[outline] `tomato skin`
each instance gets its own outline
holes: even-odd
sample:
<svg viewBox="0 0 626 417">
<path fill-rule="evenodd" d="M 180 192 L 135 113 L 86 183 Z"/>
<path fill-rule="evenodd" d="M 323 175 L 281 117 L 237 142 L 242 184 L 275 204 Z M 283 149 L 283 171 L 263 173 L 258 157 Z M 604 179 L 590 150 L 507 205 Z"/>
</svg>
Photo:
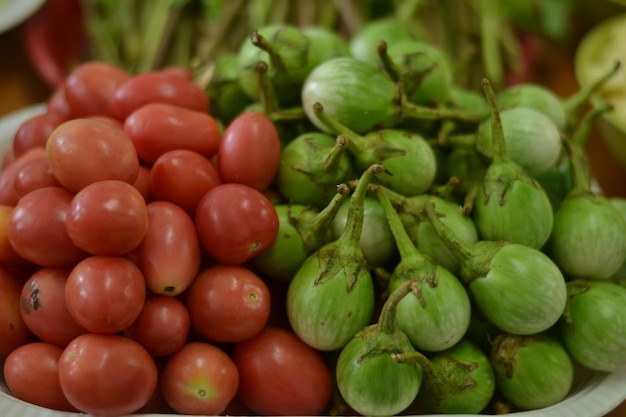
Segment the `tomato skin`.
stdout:
<svg viewBox="0 0 626 417">
<path fill-rule="evenodd" d="M 7 356 L 3 370 L 5 381 L 12 395 L 16 398 L 37 405 L 54 410 L 74 412 L 78 410 L 69 403 L 62 390 L 58 378 L 58 361 L 64 349 L 56 345 L 44 342 L 31 342 L 15 349 Z"/>
<path fill-rule="evenodd" d="M 190 314 L 192 327 L 197 333 L 214 342 L 230 343 L 243 341 L 259 333 L 266 325 L 269 319 L 271 304 L 270 291 L 261 278 L 251 270 L 243 266 L 215 265 L 207 268 L 200 272 L 189 288 L 185 295 L 185 302 Z"/>
<path fill-rule="evenodd" d="M 267 327 L 257 335 L 236 345 L 233 352 L 233 359 L 239 371 L 240 381 L 238 396 L 251 410 L 262 415 L 319 415 L 329 404 L 332 392 L 332 376 L 329 368 L 319 352 L 308 346 L 289 330 L 275 327 Z"/>
<path fill-rule="evenodd" d="M 141 272 L 132 261 L 120 256 L 91 256 L 77 264 L 71 271 L 67 279 L 65 290 L 65 297 L 68 310 L 77 323 L 89 331 L 95 333 L 115 333 L 123 331 L 133 323 L 140 315 L 146 296 L 145 283 Z"/>
<path fill-rule="evenodd" d="M 99 115 L 116 116 L 111 107 L 110 102 L 118 87 L 132 77 L 130 73 L 118 67 L 104 62 L 92 61 L 88 61 L 80 64 L 71 71 L 65 80 L 65 88 L 64 88 L 66 100 L 70 109 L 70 119 L 80 118 L 95 115 Z"/>
<path fill-rule="evenodd" d="M 16 205 L 19 199 L 19 197 L 15 189 L 15 181 L 17 173 L 24 164 L 31 160 L 46 156 L 45 148 L 37 147 L 29 150 L 14 160 L 5 168 L 0 173 L 0 204 L 11 205 Z"/>
<path fill-rule="evenodd" d="M 228 183 L 219 185 L 211 189 L 203 197 L 196 208 L 195 221 L 202 245 L 213 258 L 220 263 L 231 265 L 242 264 L 271 246 L 275 240 L 278 232 L 278 216 L 272 203 L 265 195 L 251 187 L 241 184 Z"/>
<path fill-rule="evenodd" d="M 71 109 L 65 95 L 65 80 L 61 84 L 55 87 L 47 102 L 47 112 L 55 114 L 60 118 L 64 120 L 69 120 L 71 116 Z"/>
<path fill-rule="evenodd" d="M 140 165 L 138 175 L 136 180 L 133 184 L 137 190 L 141 193 L 145 200 L 146 204 L 151 202 L 155 200 L 154 191 L 153 193 L 151 182 L 151 167 L 143 165 Z"/>
<path fill-rule="evenodd" d="M 157 199 L 174 202 L 192 215 L 195 211 L 198 203 L 208 190 L 222 183 L 216 167 L 209 159 L 197 152 L 185 149 L 179 149 L 166 152 L 159 157 L 153 164 L 151 172 L 151 187 Z"/>
<path fill-rule="evenodd" d="M 171 74 L 166 71 L 154 71 L 133 76 L 119 87 L 110 99 L 110 106 L 115 116 L 121 120 L 125 120 L 133 112 L 146 105 L 154 103 L 164 103 L 207 114 L 210 108 L 210 103 L 207 94 L 197 85 L 181 76 Z"/>
<path fill-rule="evenodd" d="M 58 114 L 50 112 L 35 115 L 24 122 L 18 129 L 13 139 L 13 149 L 16 156 L 20 156 L 28 150 L 35 147 L 45 147 L 49 136 L 59 125 L 68 120 L 64 117 Z"/>
<path fill-rule="evenodd" d="M 0 359 L 4 358 L 13 350 L 20 346 L 33 341 L 35 337 L 27 326 L 22 317 L 20 311 L 20 297 L 23 281 L 20 276 L 6 268 L 0 266 Z"/>
<path fill-rule="evenodd" d="M 85 328 L 78 324 L 69 311 L 65 300 L 66 282 L 71 270 L 70 268 L 41 268 L 32 274 L 25 283 L 21 291 L 20 308 L 22 318 L 33 334 L 43 341 L 59 346 L 64 347 L 72 340 L 79 335 L 88 332 Z"/>
<path fill-rule="evenodd" d="M 157 385 L 158 371 L 154 360 L 140 344 L 127 337 L 114 334 L 106 334 L 86 333 L 73 340 L 64 350 L 59 360 L 59 381 L 64 394 L 71 404 L 82 412 L 100 416 L 118 416 L 133 413 L 145 405 L 151 398 Z"/>
<path fill-rule="evenodd" d="M 219 126 L 216 120 L 208 114 L 165 103 L 152 103 L 141 107 L 127 117 L 124 124 L 124 130 L 132 141 L 140 158 L 149 163 L 154 163 L 159 156 L 170 150 L 183 149 L 193 150 L 207 157 L 214 155 L 218 149 L 220 137 Z"/>
<path fill-rule="evenodd" d="M 188 311 L 182 301 L 175 297 L 149 293 L 146 298 L 141 312 L 137 319 L 128 327 L 124 331 L 124 335 L 138 342 L 154 357 L 161 357 L 173 354 L 185 345 L 190 329 L 190 319 Z"/>
<path fill-rule="evenodd" d="M 148 222 L 149 226 L 141 242 L 130 257 L 137 265 L 142 272 L 147 286 L 154 293 L 172 296 L 182 293 L 192 282 L 200 270 L 201 262 L 201 246 L 193 220 L 183 209 L 171 202 L 157 200 L 147 205 Z"/>
<path fill-rule="evenodd" d="M 53 174 L 47 158 L 44 156 L 30 160 L 24 164 L 16 173 L 14 186 L 19 199 L 31 191 L 41 188 L 53 186 L 59 187 L 61 185 Z"/>
<path fill-rule="evenodd" d="M 277 173 L 280 164 L 281 146 L 279 135 L 275 125 L 266 115 L 256 112 L 246 112 L 235 118 L 226 128 L 219 143 L 218 158 L 218 166 L 220 176 L 224 182 L 238 183 L 247 185 L 260 191 L 266 190 L 273 181 Z"/>
<path fill-rule="evenodd" d="M 138 175 L 139 163 L 137 153 L 132 142 L 123 130 L 110 123 L 92 118 L 72 119 L 62 124 L 52 132 L 47 142 L 46 151 L 51 169 L 58 181 L 71 191 L 77 192 L 86 186 L 95 182 L 105 180 L 118 180 L 133 184 Z"/>
<path fill-rule="evenodd" d="M 86 257 L 87 253 L 73 243 L 66 230 L 66 221 L 74 195 L 63 187 L 45 187 L 31 192 L 21 198 L 13 210 L 7 224 L 7 236 L 14 250 L 23 258 L 35 264 L 46 267 L 67 267 L 72 266 Z"/>
<path fill-rule="evenodd" d="M 66 223 L 67 234 L 74 244 L 90 254 L 99 255 L 123 255 L 133 250 L 140 244 L 148 230 L 148 214 L 145 200 L 139 191 L 132 185 L 122 181 L 114 180 L 104 180 L 88 185 L 76 194 L 71 201 L 68 212 Z"/>
<path fill-rule="evenodd" d="M 236 395 L 239 383 L 238 371 L 232 360 L 223 350 L 212 344 L 203 342 L 189 342 L 181 349 L 171 356 L 161 372 L 161 388 L 166 401 L 174 411 L 180 414 L 220 415 Z"/>
</svg>

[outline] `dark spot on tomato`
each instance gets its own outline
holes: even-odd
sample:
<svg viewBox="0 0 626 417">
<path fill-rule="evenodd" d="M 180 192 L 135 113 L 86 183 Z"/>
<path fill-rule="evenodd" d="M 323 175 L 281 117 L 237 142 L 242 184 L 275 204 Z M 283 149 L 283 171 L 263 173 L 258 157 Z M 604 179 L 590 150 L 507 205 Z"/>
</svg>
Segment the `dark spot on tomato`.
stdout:
<svg viewBox="0 0 626 417">
<path fill-rule="evenodd" d="M 30 304 L 31 304 L 34 311 L 37 311 L 41 306 L 41 304 L 38 298 L 39 289 L 34 289 L 30 294 L 30 300 L 31 300 Z"/>
</svg>

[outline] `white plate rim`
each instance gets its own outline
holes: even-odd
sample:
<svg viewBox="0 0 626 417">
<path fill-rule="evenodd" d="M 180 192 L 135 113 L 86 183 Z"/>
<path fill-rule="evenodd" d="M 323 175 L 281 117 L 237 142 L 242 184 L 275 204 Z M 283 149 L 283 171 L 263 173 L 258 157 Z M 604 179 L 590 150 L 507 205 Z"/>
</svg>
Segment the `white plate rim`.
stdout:
<svg viewBox="0 0 626 417">
<path fill-rule="evenodd" d="M 45 0 L 8 0 L 0 9 L 0 33 L 3 33 L 19 25 L 38 10 L 45 2 Z"/>
</svg>

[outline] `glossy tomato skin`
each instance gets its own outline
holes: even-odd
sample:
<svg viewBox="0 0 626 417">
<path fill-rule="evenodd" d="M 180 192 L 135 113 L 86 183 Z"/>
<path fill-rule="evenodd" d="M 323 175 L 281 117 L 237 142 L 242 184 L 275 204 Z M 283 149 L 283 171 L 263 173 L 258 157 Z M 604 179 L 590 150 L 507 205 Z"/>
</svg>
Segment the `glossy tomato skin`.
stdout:
<svg viewBox="0 0 626 417">
<path fill-rule="evenodd" d="M 0 172 L 0 204 L 11 205 L 16 205 L 19 199 L 19 197 L 15 189 L 15 181 L 17 173 L 23 165 L 31 160 L 46 156 L 45 148 L 41 147 L 36 147 L 27 151 L 19 157 L 17 157 L 7 166 Z"/>
<path fill-rule="evenodd" d="M 105 180 L 92 183 L 81 190 L 72 198 L 69 208 L 66 223 L 67 234 L 75 245 L 87 252 L 94 255 L 123 255 L 133 250 L 140 244 L 148 230 L 149 224 L 147 207 L 143 196 L 134 186 L 123 181 L 115 180 Z"/>
<path fill-rule="evenodd" d="M 132 113 L 142 107 L 154 103 L 164 103 L 203 113 L 208 113 L 210 108 L 209 98 L 201 88 L 186 78 L 164 71 L 156 71 L 136 75 L 129 79 L 116 90 L 110 101 L 111 109 L 120 120 L 124 120 Z"/>
<path fill-rule="evenodd" d="M 171 202 L 157 200 L 147 205 L 148 221 L 148 229 L 141 242 L 129 257 L 134 261 L 142 272 L 147 286 L 154 293 L 172 296 L 180 294 L 190 285 L 200 270 L 202 257 L 201 246 L 193 220 L 182 208 Z"/>
<path fill-rule="evenodd" d="M 7 225 L 7 235 L 12 246 L 18 254 L 27 260 L 35 264 L 46 267 L 70 267 L 86 257 L 87 253 L 76 245 L 70 238 L 66 229 L 66 221 L 74 195 L 63 187 L 45 187 L 31 192 L 21 198 L 12 212 Z"/>
<path fill-rule="evenodd" d="M 266 196 L 254 188 L 241 184 L 228 183 L 216 186 L 206 193 L 197 206 L 195 217 L 195 221 L 201 242 L 208 253 L 218 262 L 231 265 L 242 264 L 269 248 L 275 240 L 278 232 L 278 216 L 272 203 Z"/>
<path fill-rule="evenodd" d="M 54 410 L 75 412 L 79 411 L 69 403 L 62 390 L 59 381 L 58 360 L 63 352 L 63 348 L 53 344 L 45 342 L 36 341 L 18 347 L 7 356 L 3 370 L 5 381 L 12 395 L 16 398 L 37 405 Z"/>
<path fill-rule="evenodd" d="M 18 170 L 16 174 L 14 187 L 19 198 L 21 198 L 29 192 L 41 188 L 53 186 L 62 186 L 52 172 L 47 158 L 43 156 L 39 158 L 36 158 L 27 162 Z"/>
<path fill-rule="evenodd" d="M 72 339 L 88 331 L 77 323 L 68 310 L 65 298 L 66 284 L 71 268 L 41 268 L 33 273 L 24 284 L 21 292 L 20 309 L 23 320 L 32 332 L 41 340 L 64 348 Z"/>
<path fill-rule="evenodd" d="M 82 118 L 68 121 L 62 124 L 52 132 L 47 142 L 46 149 L 49 163 L 54 175 L 61 184 L 73 192 L 78 192 L 86 186 L 95 182 L 105 180 L 118 180 L 133 184 L 137 177 L 139 168 L 139 159 L 133 143 L 123 130 L 111 123 L 93 118 Z"/>
<path fill-rule="evenodd" d="M 65 97 L 70 109 L 70 119 L 80 118 L 95 115 L 101 115 L 116 116 L 110 105 L 111 99 L 117 90 L 119 86 L 132 77 L 130 73 L 116 66 L 104 62 L 94 61 L 87 61 L 77 66 L 68 74 L 64 84 Z"/>
<path fill-rule="evenodd" d="M 230 343 L 243 341 L 257 334 L 266 326 L 270 314 L 271 304 L 270 291 L 261 278 L 251 270 L 243 266 L 235 265 L 214 265 L 203 270 L 193 282 L 186 293 L 185 302 L 190 314 L 192 326 L 197 333 L 214 342 Z"/>
<path fill-rule="evenodd" d="M 163 357 L 175 353 L 186 343 L 190 328 L 190 319 L 188 311 L 184 303 L 175 297 L 149 293 L 146 297 L 141 313 L 133 323 L 124 330 L 124 335 L 131 338 L 139 343 L 154 357 Z"/>
<path fill-rule="evenodd" d="M 197 205 L 206 192 L 212 188 L 222 183 L 216 167 L 208 158 L 197 152 L 185 149 L 176 149 L 163 154 L 153 163 L 151 171 L 151 187 L 157 199 L 174 202 L 191 214 L 195 213 Z"/>
<path fill-rule="evenodd" d="M 238 370 L 230 357 L 221 349 L 213 344 L 202 342 L 189 342 L 181 349 L 170 357 L 161 373 L 161 388 L 166 401 L 174 411 L 180 414 L 220 415 L 236 395 L 239 384 Z"/>
<path fill-rule="evenodd" d="M 281 146 L 278 132 L 272 121 L 264 114 L 257 112 L 246 112 L 235 118 L 225 130 L 219 143 L 218 158 L 218 165 L 220 177 L 225 182 L 245 184 L 260 191 L 266 190 L 273 181 L 277 173 L 280 164 Z"/>
<path fill-rule="evenodd" d="M 328 407 L 332 392 L 332 376 L 329 368 L 319 352 L 304 343 L 294 333 L 284 328 L 268 327 L 254 337 L 239 343 L 234 347 L 233 358 L 240 375 L 239 398 L 253 411 L 262 415 L 318 415 Z"/>
<path fill-rule="evenodd" d="M 45 147 L 49 136 L 59 125 L 68 120 L 63 116 L 56 113 L 46 112 L 31 117 L 22 124 L 18 129 L 13 139 L 13 148 L 15 156 L 19 156 L 28 150 L 34 147 Z"/>
<path fill-rule="evenodd" d="M 33 341 L 35 337 L 27 326 L 22 317 L 20 311 L 20 300 L 21 290 L 24 282 L 20 276 L 6 268 L 0 266 L 0 359 L 5 358 L 11 351 L 20 346 Z"/>
<path fill-rule="evenodd" d="M 149 163 L 154 163 L 159 156 L 168 151 L 178 149 L 186 149 L 195 151 L 207 157 L 213 156 L 217 152 L 220 138 L 219 125 L 213 117 L 205 113 L 166 103 L 153 103 L 141 107 L 127 117 L 124 124 L 124 130 L 132 141 L 140 158 Z"/>
<path fill-rule="evenodd" d="M 77 323 L 91 332 L 98 333 L 114 333 L 121 332 L 129 326 L 139 317 L 145 301 L 146 291 L 143 275 L 134 263 L 126 258 L 119 256 L 91 256 L 80 262 L 73 268 L 68 277 L 65 288 L 65 297 L 68 310 Z"/>
<path fill-rule="evenodd" d="M 100 416 L 118 416 L 133 413 L 145 405 L 151 398 L 157 385 L 158 375 L 157 367 L 152 357 L 140 344 L 129 338 L 115 334 L 106 334 L 86 333 L 73 340 L 64 350 L 59 360 L 59 379 L 62 390 L 69 402 L 82 412 Z"/>
</svg>

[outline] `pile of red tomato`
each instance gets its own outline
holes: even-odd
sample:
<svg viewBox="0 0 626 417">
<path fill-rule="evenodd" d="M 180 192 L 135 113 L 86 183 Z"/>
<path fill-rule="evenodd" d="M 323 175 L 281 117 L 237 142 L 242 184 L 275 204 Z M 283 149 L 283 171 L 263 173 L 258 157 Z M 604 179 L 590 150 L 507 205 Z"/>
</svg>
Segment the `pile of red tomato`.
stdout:
<svg viewBox="0 0 626 417">
<path fill-rule="evenodd" d="M 326 411 L 331 399 L 332 379 L 328 365 L 319 353 L 302 342 L 284 324 L 279 297 L 246 262 L 273 244 L 278 232 L 278 219 L 268 191 L 280 164 L 280 138 L 274 125 L 263 113 L 245 112 L 224 127 L 212 116 L 208 97 L 184 69 L 168 68 L 135 76 L 103 62 L 86 62 L 74 69 L 48 102 L 47 111 L 26 121 L 16 133 L 12 147 L 4 153 L 0 178 L 0 358 L 4 359 L 4 380 L 13 397 L 51 409 L 115 416 L 137 412 L 195 414 L 245 413 L 306 415 Z"/>
</svg>

